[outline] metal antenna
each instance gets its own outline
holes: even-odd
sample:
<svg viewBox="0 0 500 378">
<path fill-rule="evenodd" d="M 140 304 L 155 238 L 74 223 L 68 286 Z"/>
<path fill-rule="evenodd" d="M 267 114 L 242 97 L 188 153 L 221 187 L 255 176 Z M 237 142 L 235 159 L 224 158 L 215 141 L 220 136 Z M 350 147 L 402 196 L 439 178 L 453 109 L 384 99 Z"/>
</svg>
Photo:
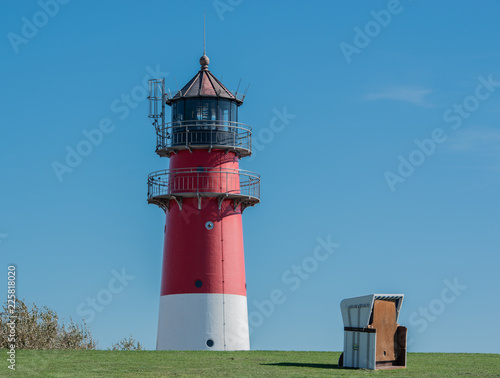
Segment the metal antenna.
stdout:
<svg viewBox="0 0 500 378">
<path fill-rule="evenodd" d="M 203 55 L 206 55 L 206 24 L 205 13 L 205 9 L 204 12 L 204 17 L 203 34 L 203 39 L 204 37 L 203 46 Z"/>
<path fill-rule="evenodd" d="M 244 98 L 245 98 L 251 83 L 249 83 L 246 89 L 245 90 L 245 91 L 243 95 L 242 100 L 244 100 Z"/>
<path fill-rule="evenodd" d="M 242 78 L 240 78 L 236 91 L 236 95 L 237 94 L 242 80 Z"/>
<path fill-rule="evenodd" d="M 165 79 L 164 77 L 161 81 L 161 97 L 162 111 L 161 115 L 162 121 L 161 127 L 163 128 L 165 125 L 165 103 L 166 105 L 165 98 Z"/>
<path fill-rule="evenodd" d="M 177 92 L 181 94 L 182 95 L 180 92 L 176 78 L 175 76 L 174 78 L 177 90 Z"/>
</svg>

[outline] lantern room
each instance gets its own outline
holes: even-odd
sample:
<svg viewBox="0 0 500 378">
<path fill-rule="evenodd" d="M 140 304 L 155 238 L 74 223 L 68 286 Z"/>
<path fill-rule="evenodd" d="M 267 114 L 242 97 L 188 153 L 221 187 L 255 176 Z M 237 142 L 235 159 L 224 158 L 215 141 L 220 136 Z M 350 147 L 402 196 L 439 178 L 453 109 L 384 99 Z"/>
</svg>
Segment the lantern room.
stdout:
<svg viewBox="0 0 500 378">
<path fill-rule="evenodd" d="M 182 149 L 220 149 L 234 152 L 240 157 L 249 156 L 251 152 L 251 128 L 247 125 L 238 122 L 238 107 L 243 104 L 244 94 L 229 91 L 208 69 L 209 59 L 204 55 L 200 59 L 201 69 L 182 89 L 175 92 L 165 92 L 165 104 L 171 106 L 171 123 L 159 122 L 155 125 L 157 132 L 157 153 L 161 156 L 168 156 Z M 164 83 L 150 80 L 150 101 L 162 97 L 153 93 L 155 89 Z M 153 103 L 150 117 L 160 114 L 164 119 L 164 110 L 160 113 L 155 108 Z"/>
</svg>

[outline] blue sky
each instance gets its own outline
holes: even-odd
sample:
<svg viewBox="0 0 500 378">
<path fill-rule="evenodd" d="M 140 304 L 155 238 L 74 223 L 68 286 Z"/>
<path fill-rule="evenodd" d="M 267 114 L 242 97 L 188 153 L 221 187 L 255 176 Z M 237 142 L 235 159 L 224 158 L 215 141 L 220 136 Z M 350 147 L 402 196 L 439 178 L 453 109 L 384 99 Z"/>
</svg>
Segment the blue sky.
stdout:
<svg viewBox="0 0 500 378">
<path fill-rule="evenodd" d="M 169 89 L 183 86 L 197 71 L 202 50 L 203 13 L 206 9 L 207 47 L 211 71 L 231 89 L 250 86 L 239 120 L 254 127 L 254 157 L 241 160 L 241 167 L 261 174 L 261 204 L 244 212 L 244 235 L 252 349 L 307 350 L 342 350 L 343 330 L 339 304 L 342 299 L 372 293 L 405 293 L 400 322 L 409 328 L 409 351 L 499 353 L 497 320 L 500 307 L 498 300 L 500 153 L 500 56 L 498 46 L 500 3 L 493 1 L 354 1 L 276 2 L 254 1 L 58 1 L 35 2 L 3 1 L 0 10 L 1 87 L 0 190 L 0 269 L 7 277 L 7 265 L 16 264 L 19 297 L 53 308 L 66 319 L 85 316 L 102 349 L 131 334 L 152 350 L 155 345 L 159 298 L 164 212 L 146 202 L 147 173 L 168 167 L 168 160 L 155 155 L 155 133 L 147 118 L 148 106 L 141 83 L 153 76 L 165 76 Z M 86 303 L 112 287 L 113 294 L 95 311 Z M 271 307 L 268 301 L 276 290 L 282 293 L 282 300 Z M 331 253 L 321 262 L 314 253 L 318 246 Z M 277 113 L 288 115 L 273 128 L 271 124 Z M 78 145 L 83 156 L 65 159 Z M 68 166 L 58 177 L 53 166 Z"/>
</svg>

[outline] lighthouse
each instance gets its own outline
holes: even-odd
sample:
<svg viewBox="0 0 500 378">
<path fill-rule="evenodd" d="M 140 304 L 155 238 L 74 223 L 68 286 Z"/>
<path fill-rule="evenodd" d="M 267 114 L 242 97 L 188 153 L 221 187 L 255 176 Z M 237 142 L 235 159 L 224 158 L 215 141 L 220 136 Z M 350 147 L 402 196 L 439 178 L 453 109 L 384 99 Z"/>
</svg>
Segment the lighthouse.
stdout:
<svg viewBox="0 0 500 378">
<path fill-rule="evenodd" d="M 201 68 L 183 88 L 174 92 L 165 92 L 165 79 L 149 80 L 149 117 L 156 129 L 156 153 L 161 157 L 169 157 L 169 169 L 151 173 L 148 177 L 148 202 L 162 208 L 166 214 L 157 341 L 157 350 L 250 350 L 249 339 L 242 220 L 242 213 L 247 208 L 260 202 L 260 177 L 255 173 L 239 169 L 239 160 L 251 155 L 251 127 L 238 121 L 238 111 L 246 95 L 228 90 L 208 69 L 210 61 L 205 52 L 200 59 Z M 166 123 L 165 110 L 167 104 L 171 109 L 171 121 Z"/>
</svg>

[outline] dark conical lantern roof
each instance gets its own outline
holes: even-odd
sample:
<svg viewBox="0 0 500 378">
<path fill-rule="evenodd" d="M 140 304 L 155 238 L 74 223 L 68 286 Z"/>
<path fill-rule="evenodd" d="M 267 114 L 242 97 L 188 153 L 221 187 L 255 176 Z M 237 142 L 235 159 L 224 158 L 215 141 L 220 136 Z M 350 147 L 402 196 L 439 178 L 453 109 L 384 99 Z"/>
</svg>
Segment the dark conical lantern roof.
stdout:
<svg viewBox="0 0 500 378">
<path fill-rule="evenodd" d="M 208 70 L 209 58 L 204 54 L 200 59 L 201 69 L 177 94 L 169 99 L 166 103 L 171 103 L 171 102 L 181 98 L 198 97 L 215 97 L 228 99 L 236 101 L 239 105 L 244 102 L 240 99 L 239 99 L 230 91 Z"/>
</svg>

